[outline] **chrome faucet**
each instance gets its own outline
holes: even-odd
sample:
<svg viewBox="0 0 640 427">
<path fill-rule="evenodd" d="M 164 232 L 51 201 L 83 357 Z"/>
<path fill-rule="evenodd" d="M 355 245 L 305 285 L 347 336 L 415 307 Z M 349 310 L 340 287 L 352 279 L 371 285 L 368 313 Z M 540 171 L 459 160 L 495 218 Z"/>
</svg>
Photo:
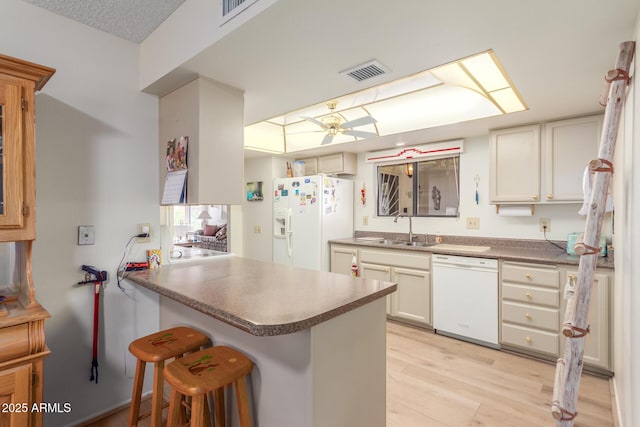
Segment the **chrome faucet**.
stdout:
<svg viewBox="0 0 640 427">
<path fill-rule="evenodd" d="M 401 213 L 399 214 L 397 214 L 394 220 L 394 223 L 397 223 L 399 217 L 404 217 L 408 218 L 409 222 L 409 242 L 413 242 L 412 220 L 412 216 L 407 214 Z"/>
</svg>

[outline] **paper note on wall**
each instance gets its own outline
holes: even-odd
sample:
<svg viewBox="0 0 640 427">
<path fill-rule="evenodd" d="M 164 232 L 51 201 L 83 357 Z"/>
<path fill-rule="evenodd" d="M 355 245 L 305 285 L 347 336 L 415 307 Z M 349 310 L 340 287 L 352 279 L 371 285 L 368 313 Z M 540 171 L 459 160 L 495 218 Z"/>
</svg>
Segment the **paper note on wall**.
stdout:
<svg viewBox="0 0 640 427">
<path fill-rule="evenodd" d="M 162 200 L 163 205 L 177 204 L 186 202 L 186 187 L 187 169 L 184 169 L 168 173 L 165 182 Z"/>
</svg>

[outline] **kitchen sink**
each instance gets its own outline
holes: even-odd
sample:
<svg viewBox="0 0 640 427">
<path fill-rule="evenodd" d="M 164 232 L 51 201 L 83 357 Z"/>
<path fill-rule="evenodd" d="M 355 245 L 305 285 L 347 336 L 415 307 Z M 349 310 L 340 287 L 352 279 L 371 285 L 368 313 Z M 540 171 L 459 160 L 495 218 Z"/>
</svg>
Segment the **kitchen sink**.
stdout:
<svg viewBox="0 0 640 427">
<path fill-rule="evenodd" d="M 410 242 L 402 240 L 397 240 L 383 239 L 377 242 L 383 244 L 388 245 L 407 246 L 416 247 L 424 247 L 431 246 L 434 244 L 423 242 Z"/>
<path fill-rule="evenodd" d="M 379 243 L 387 245 L 396 245 L 401 243 L 400 241 L 388 239 L 382 239 L 377 243 Z"/>
<path fill-rule="evenodd" d="M 398 243 L 405 245 L 403 246 L 422 247 L 429 247 L 435 245 L 434 243 L 420 242 L 407 242 L 403 241 Z"/>
<path fill-rule="evenodd" d="M 387 239 L 367 237 L 355 239 L 358 240 L 385 245 L 394 246 L 400 246 L 423 247 L 427 247 L 434 246 L 436 243 L 418 242 L 410 242 L 405 240 L 401 240 Z"/>
</svg>

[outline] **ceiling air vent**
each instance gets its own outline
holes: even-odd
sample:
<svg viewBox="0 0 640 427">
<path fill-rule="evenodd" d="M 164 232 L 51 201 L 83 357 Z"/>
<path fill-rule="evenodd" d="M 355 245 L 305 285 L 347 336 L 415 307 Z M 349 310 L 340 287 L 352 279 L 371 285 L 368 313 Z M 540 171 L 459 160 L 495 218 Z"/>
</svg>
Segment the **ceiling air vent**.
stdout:
<svg viewBox="0 0 640 427">
<path fill-rule="evenodd" d="M 221 8 L 221 21 L 221 25 L 227 22 L 237 15 L 241 12 L 245 10 L 252 4 L 258 0 L 220 0 Z"/>
<path fill-rule="evenodd" d="M 385 66 L 376 60 L 373 60 L 368 62 L 346 70 L 340 72 L 340 74 L 347 76 L 359 82 L 373 78 L 390 72 L 389 68 Z"/>
</svg>

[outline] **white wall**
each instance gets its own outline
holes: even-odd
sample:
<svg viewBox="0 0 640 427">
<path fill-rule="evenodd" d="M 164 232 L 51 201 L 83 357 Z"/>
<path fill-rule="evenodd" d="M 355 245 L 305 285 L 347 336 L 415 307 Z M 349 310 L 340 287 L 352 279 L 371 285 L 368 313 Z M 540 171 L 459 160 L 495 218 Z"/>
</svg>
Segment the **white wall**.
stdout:
<svg viewBox="0 0 640 427">
<path fill-rule="evenodd" d="M 265 156 L 245 159 L 245 182 L 263 181 L 263 201 L 247 201 L 246 196 L 243 205 L 244 227 L 244 248 L 243 257 L 272 262 L 273 208 L 273 196 L 274 192 L 273 183 L 274 178 L 286 176 L 286 159 L 270 156 Z M 256 232 L 257 227 L 261 227 L 261 233 Z"/>
<path fill-rule="evenodd" d="M 152 223 L 152 244 L 136 246 L 134 257 L 143 256 L 143 248 L 158 247 L 158 173 L 157 169 L 158 109 L 155 97 L 139 92 L 138 83 L 138 46 L 38 8 L 20 0 L 0 1 L 0 52 L 55 68 L 57 72 L 36 99 L 37 240 L 34 245 L 33 270 L 37 299 L 52 315 L 45 325 L 46 341 L 52 353 L 45 361 L 45 402 L 70 402 L 73 411 L 66 414 L 45 414 L 45 426 L 71 425 L 130 399 L 132 367 L 126 348 L 133 337 L 158 329 L 157 297 L 132 289 L 126 294 L 119 291 L 113 278 L 127 241 L 136 231 L 136 223 Z M 111 278 L 102 296 L 99 354 L 99 384 L 89 382 L 92 343 L 93 291 L 91 286 L 73 287 L 84 276 L 80 268 L 83 263 L 108 271 Z M 95 225 L 96 243 L 91 246 L 77 246 L 77 225 Z"/>
<path fill-rule="evenodd" d="M 141 43 L 140 56 L 141 66 L 139 80 L 142 89 L 152 86 L 153 93 L 168 93 L 164 90 L 176 88 L 179 83 L 184 83 L 194 74 L 184 70 L 179 69 L 183 64 L 258 14 L 273 4 L 278 0 L 262 0 L 254 4 L 220 27 L 218 20 L 221 2 L 208 0 L 190 0 L 185 2 Z"/>
<path fill-rule="evenodd" d="M 501 217 L 497 215 L 495 205 L 488 204 L 489 194 L 489 137 L 488 135 L 464 139 L 464 150 L 460 158 L 460 218 L 413 218 L 413 233 L 419 233 L 507 238 L 536 239 L 544 239 L 543 233 L 539 232 L 539 218 L 551 218 L 551 232 L 547 233 L 548 238 L 554 240 L 566 240 L 567 233 L 584 230 L 585 218 L 578 215 L 580 204 L 560 205 L 537 205 L 533 217 Z M 408 233 L 408 223 L 404 219 L 394 223 L 394 218 L 386 217 L 376 217 L 376 169 L 374 165 L 365 163 L 363 153 L 358 158 L 358 175 L 354 178 L 356 194 L 365 184 L 367 192 L 367 201 L 365 207 L 356 199 L 354 214 L 355 229 L 362 231 L 379 231 Z M 480 217 L 480 228 L 476 230 L 466 229 L 466 217 Z M 474 178 L 476 174 L 480 176 L 479 187 L 479 204 L 475 205 L 475 183 Z M 611 220 L 607 217 L 603 226 L 603 234 L 611 237 Z M 363 217 L 368 217 L 368 225 L 364 225 Z"/>
<path fill-rule="evenodd" d="M 620 206 L 614 243 L 616 247 L 614 302 L 613 318 L 614 324 L 614 364 L 615 374 L 614 381 L 620 426 L 630 427 L 640 423 L 640 358 L 640 314 L 637 309 L 640 305 L 640 292 L 638 285 L 640 274 L 640 267 L 634 254 L 640 247 L 640 230 L 637 219 L 640 211 L 640 198 L 637 190 L 640 186 L 640 172 L 637 167 L 640 163 L 640 121 L 637 116 L 640 106 L 640 99 L 636 80 L 639 70 L 637 66 L 640 48 L 637 44 L 632 71 L 635 76 L 629 89 L 626 101 L 622 124 L 617 143 L 615 163 L 617 167 L 614 177 L 614 185 L 615 203 Z M 636 43 L 640 42 L 640 13 L 637 19 L 634 37 Z"/>
</svg>

